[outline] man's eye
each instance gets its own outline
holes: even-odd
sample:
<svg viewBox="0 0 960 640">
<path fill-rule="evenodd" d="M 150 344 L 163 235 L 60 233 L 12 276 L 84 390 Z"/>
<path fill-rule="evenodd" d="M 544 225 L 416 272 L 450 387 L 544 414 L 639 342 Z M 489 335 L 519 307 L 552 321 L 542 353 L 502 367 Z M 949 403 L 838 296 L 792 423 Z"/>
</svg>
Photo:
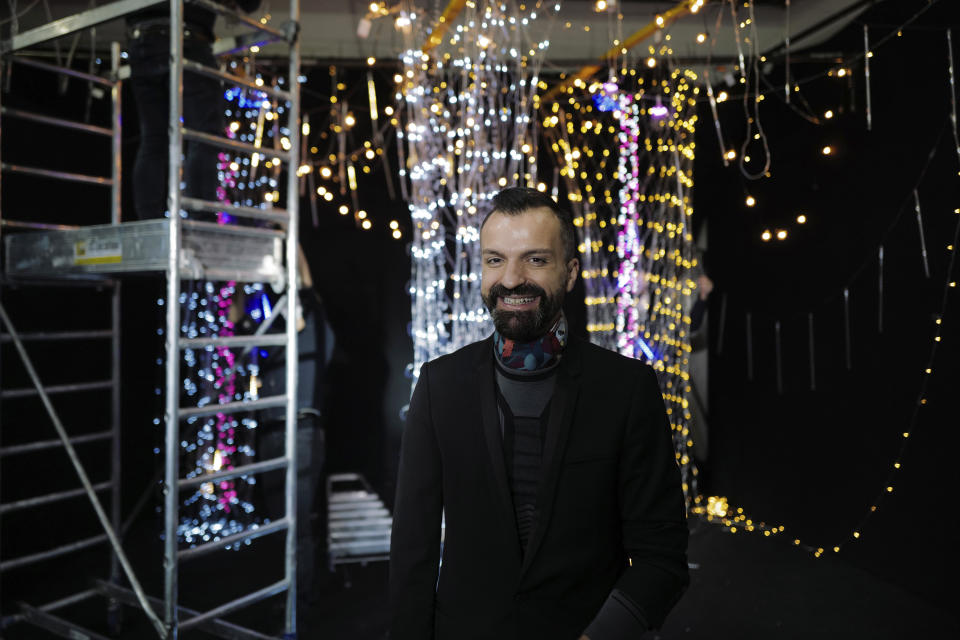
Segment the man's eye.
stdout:
<svg viewBox="0 0 960 640">
<path fill-rule="evenodd" d="M 532 257 L 530 258 L 531 262 L 538 264 L 544 264 L 547 262 L 545 258 L 539 257 Z"/>
<path fill-rule="evenodd" d="M 486 262 L 489 265 L 494 265 L 499 263 L 501 259 L 497 258 L 488 258 Z"/>
</svg>

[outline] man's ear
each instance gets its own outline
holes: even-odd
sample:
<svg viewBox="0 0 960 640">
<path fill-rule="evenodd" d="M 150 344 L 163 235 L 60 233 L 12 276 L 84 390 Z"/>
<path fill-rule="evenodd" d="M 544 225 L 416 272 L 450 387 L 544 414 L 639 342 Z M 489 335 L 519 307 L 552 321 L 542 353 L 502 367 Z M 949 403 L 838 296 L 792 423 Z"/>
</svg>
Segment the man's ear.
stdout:
<svg viewBox="0 0 960 640">
<path fill-rule="evenodd" d="M 569 292 L 573 290 L 580 268 L 580 263 L 578 258 L 570 259 L 567 264 L 568 273 L 567 274 L 566 291 Z"/>
</svg>

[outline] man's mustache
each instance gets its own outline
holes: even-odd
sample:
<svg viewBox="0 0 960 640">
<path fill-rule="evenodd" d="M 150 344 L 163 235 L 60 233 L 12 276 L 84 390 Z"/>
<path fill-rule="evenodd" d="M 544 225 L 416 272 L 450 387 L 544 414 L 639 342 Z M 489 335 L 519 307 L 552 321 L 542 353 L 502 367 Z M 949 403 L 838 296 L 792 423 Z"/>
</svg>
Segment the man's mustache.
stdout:
<svg viewBox="0 0 960 640">
<path fill-rule="evenodd" d="M 514 288 L 509 289 L 499 284 L 492 286 L 489 292 L 489 297 L 494 300 L 497 298 L 508 297 L 518 297 L 541 296 L 541 299 L 546 299 L 546 294 L 545 290 L 538 286 L 530 283 L 525 283 Z"/>
</svg>

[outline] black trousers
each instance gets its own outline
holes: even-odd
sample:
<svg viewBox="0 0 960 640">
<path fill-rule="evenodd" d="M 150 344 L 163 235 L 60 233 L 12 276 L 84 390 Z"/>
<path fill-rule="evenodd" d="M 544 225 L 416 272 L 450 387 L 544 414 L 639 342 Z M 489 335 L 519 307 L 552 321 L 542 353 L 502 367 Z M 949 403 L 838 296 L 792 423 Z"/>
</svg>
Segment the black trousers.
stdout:
<svg viewBox="0 0 960 640">
<path fill-rule="evenodd" d="M 128 42 L 132 72 L 130 80 L 138 112 L 140 131 L 140 142 L 133 170 L 133 188 L 135 211 L 139 219 L 161 218 L 167 209 L 168 180 L 169 70 L 168 62 L 169 40 L 165 32 L 144 35 Z M 187 71 L 183 73 L 183 125 L 188 128 L 222 136 L 224 132 L 224 101 L 219 81 Z M 185 196 L 215 201 L 218 184 L 218 150 L 212 146 L 191 141 L 186 143 L 182 177 Z M 212 67 L 217 65 L 208 42 L 184 41 L 185 57 Z"/>
</svg>

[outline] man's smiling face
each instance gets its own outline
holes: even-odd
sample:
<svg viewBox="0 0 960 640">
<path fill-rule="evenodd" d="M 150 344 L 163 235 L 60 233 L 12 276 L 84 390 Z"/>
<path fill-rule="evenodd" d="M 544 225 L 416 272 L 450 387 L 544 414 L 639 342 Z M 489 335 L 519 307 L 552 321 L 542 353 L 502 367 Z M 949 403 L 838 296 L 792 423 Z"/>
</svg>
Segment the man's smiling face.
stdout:
<svg viewBox="0 0 960 640">
<path fill-rule="evenodd" d="M 561 223 L 549 208 L 539 207 L 511 215 L 496 211 L 486 220 L 480 235 L 482 258 L 482 276 L 481 291 L 484 302 L 491 313 L 497 331 L 505 338 L 519 342 L 529 342 L 544 335 L 559 316 L 565 294 L 573 288 L 579 266 L 578 259 L 565 260 Z"/>
</svg>

